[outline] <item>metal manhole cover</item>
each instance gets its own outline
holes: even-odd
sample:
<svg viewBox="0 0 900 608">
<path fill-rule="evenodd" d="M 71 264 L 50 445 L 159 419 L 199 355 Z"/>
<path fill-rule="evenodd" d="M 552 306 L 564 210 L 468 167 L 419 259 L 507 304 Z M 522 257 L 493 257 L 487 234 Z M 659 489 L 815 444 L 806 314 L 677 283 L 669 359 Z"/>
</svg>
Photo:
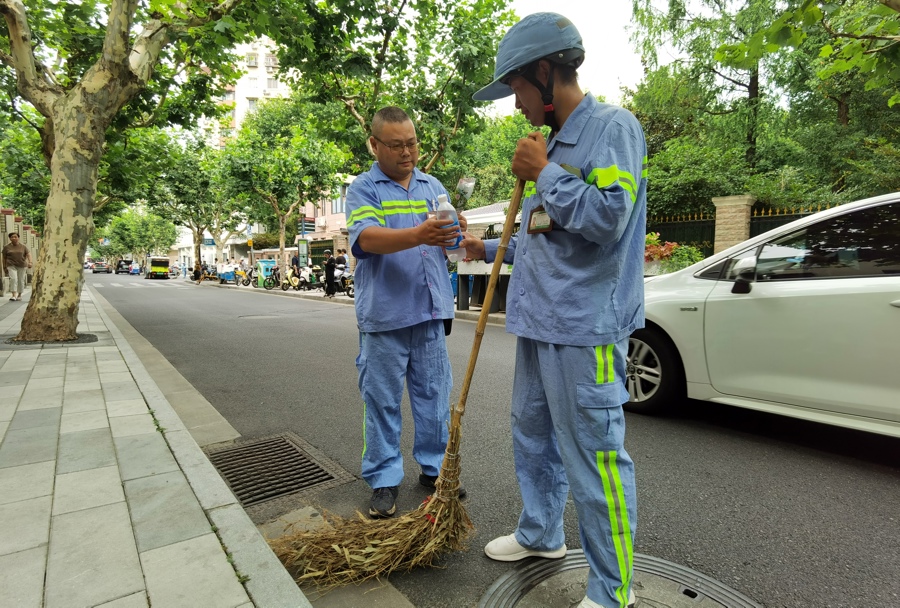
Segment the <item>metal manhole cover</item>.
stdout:
<svg viewBox="0 0 900 608">
<path fill-rule="evenodd" d="M 251 441 L 208 453 L 209 458 L 241 503 L 246 507 L 293 493 L 336 481 L 342 474 L 328 471 L 289 435 L 280 435 Z"/>
<path fill-rule="evenodd" d="M 583 599 L 588 567 L 582 550 L 569 550 L 564 558 L 556 560 L 533 558 L 525 560 L 496 580 L 479 601 L 478 608 L 532 608 L 536 606 L 543 608 L 567 607 Z M 662 559 L 635 553 L 634 558 L 636 608 L 674 608 L 689 607 L 761 608 L 761 606 L 739 592 L 695 570 Z"/>
</svg>

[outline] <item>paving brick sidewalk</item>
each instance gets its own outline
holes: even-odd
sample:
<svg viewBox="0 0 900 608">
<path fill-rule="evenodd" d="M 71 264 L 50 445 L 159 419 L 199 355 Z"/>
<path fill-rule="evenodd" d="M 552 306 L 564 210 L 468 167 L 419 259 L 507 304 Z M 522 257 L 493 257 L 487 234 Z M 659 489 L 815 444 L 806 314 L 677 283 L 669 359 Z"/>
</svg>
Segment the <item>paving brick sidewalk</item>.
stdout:
<svg viewBox="0 0 900 608">
<path fill-rule="evenodd" d="M 311 606 L 273 554 L 163 395 L 117 327 L 85 289 L 81 299 L 78 333 L 97 335 L 97 342 L 67 345 L 8 345 L 5 340 L 18 332 L 27 302 L 0 302 L 0 608 L 140 607 L 191 608 L 280 607 L 303 608 Z"/>
</svg>

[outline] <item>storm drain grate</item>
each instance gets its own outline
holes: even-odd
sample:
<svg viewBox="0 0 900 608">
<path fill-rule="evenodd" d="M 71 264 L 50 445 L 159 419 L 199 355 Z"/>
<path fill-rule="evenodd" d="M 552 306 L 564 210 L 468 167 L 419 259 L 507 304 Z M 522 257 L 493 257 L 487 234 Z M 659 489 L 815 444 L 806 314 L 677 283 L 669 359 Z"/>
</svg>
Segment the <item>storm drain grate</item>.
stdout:
<svg viewBox="0 0 900 608">
<path fill-rule="evenodd" d="M 325 469 L 302 448 L 286 436 L 276 436 L 242 443 L 238 446 L 221 449 L 209 454 L 209 459 L 218 470 L 239 500 L 245 507 L 334 481 L 337 477 Z"/>
</svg>

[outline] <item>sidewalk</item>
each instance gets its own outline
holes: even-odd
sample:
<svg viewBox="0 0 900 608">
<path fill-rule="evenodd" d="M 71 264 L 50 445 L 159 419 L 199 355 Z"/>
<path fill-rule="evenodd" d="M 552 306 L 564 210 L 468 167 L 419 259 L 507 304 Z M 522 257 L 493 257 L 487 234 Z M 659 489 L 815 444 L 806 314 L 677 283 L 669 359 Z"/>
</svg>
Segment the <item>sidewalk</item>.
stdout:
<svg viewBox="0 0 900 608">
<path fill-rule="evenodd" d="M 311 605 L 273 554 L 230 490 L 219 476 L 118 327 L 85 288 L 81 298 L 78 333 L 97 336 L 96 342 L 65 345 L 11 345 L 4 342 L 17 333 L 27 304 L 0 299 L 0 608 L 140 607 L 191 608 L 307 607 Z"/>
</svg>

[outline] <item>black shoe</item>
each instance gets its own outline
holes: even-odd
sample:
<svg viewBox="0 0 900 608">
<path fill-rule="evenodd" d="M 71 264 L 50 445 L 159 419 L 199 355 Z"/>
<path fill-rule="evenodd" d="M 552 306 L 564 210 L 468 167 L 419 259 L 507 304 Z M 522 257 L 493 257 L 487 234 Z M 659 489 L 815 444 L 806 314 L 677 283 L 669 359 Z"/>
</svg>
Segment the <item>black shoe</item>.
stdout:
<svg viewBox="0 0 900 608">
<path fill-rule="evenodd" d="M 430 476 L 420 472 L 419 481 L 420 485 L 430 489 L 435 489 L 435 485 L 438 477 L 436 476 Z M 458 497 L 461 499 L 466 497 L 467 493 L 464 487 L 460 485 Z"/>
<path fill-rule="evenodd" d="M 370 503 L 369 510 L 369 515 L 374 518 L 391 517 L 396 511 L 395 501 L 398 494 L 398 487 L 386 487 L 376 488 L 373 493 Z"/>
</svg>

